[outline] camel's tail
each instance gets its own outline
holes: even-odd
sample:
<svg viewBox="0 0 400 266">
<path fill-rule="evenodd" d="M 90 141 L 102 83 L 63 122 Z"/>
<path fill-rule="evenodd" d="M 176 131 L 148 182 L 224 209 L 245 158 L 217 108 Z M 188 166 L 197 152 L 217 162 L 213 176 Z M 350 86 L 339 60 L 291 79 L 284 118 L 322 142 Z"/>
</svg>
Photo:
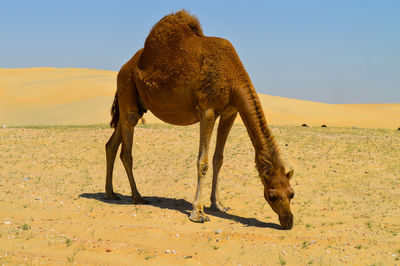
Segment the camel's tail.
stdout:
<svg viewBox="0 0 400 266">
<path fill-rule="evenodd" d="M 112 106 L 111 111 L 112 121 L 111 119 L 110 125 L 112 128 L 116 128 L 117 125 L 119 120 L 119 111 L 118 96 L 116 92 Z"/>
</svg>

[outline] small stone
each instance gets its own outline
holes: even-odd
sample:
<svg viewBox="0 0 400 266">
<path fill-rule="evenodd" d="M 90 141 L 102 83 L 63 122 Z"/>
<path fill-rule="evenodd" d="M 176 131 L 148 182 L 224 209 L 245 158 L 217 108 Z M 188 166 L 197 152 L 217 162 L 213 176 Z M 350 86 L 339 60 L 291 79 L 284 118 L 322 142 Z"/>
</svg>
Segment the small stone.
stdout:
<svg viewBox="0 0 400 266">
<path fill-rule="evenodd" d="M 366 171 L 364 173 L 368 174 L 370 172 Z"/>
<path fill-rule="evenodd" d="M 221 234 L 222 232 L 223 231 L 219 229 L 214 231 L 216 235 L 217 234 Z"/>
<path fill-rule="evenodd" d="M 176 251 L 174 250 L 170 251 L 174 254 L 176 254 Z"/>
<path fill-rule="evenodd" d="M 104 251 L 109 252 L 111 252 L 111 250 L 112 249 L 108 248 Z"/>
<path fill-rule="evenodd" d="M 2 128 L 6 128 L 7 127 L 4 123 L 2 126 Z"/>
<path fill-rule="evenodd" d="M 3 223 L 9 225 L 12 223 L 10 221 L 6 221 L 6 222 Z"/>
<path fill-rule="evenodd" d="M 190 254 L 189 256 L 185 256 L 184 259 L 189 259 L 193 257 L 191 256 Z"/>
<path fill-rule="evenodd" d="M 176 234 L 176 237 L 179 237 L 179 234 Z"/>
<path fill-rule="evenodd" d="M 338 172 L 335 168 L 333 171 L 333 172 L 337 173 Z"/>
<path fill-rule="evenodd" d="M 171 253 L 171 252 L 168 248 L 166 251 L 165 249 L 165 253 Z"/>
</svg>

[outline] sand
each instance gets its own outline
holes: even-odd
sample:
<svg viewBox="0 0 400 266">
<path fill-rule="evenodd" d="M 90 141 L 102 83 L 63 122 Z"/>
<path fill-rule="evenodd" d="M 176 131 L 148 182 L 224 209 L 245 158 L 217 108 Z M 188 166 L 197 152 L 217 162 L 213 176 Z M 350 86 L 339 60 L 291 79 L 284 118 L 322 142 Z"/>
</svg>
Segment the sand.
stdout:
<svg viewBox="0 0 400 266">
<path fill-rule="evenodd" d="M 149 205 L 130 205 L 130 190 L 128 180 L 120 160 L 116 161 L 114 183 L 115 190 L 122 198 L 121 202 L 104 200 L 105 170 L 104 144 L 112 133 L 111 129 L 103 127 L 20 128 L 0 129 L 0 264 L 62 264 L 66 263 L 112 265 L 250 265 L 307 265 L 392 265 L 400 263 L 400 167 L 398 161 L 400 154 L 400 133 L 391 130 L 332 128 L 272 127 L 288 167 L 293 167 L 295 173 L 291 182 L 296 195 L 292 202 L 292 210 L 295 216 L 293 229 L 289 231 L 280 230 L 277 216 L 264 200 L 262 186 L 254 166 L 254 151 L 243 125 L 235 125 L 228 139 L 223 166 L 221 172 L 221 201 L 232 209 L 225 214 L 206 210 L 212 221 L 202 224 L 190 222 L 188 218 L 196 186 L 196 162 L 198 146 L 198 126 L 182 127 L 163 125 L 141 125 L 136 129 L 134 147 L 134 172 L 139 191 L 150 201 Z M 211 184 L 210 168 L 205 184 L 203 200 L 208 207 Z M 215 133 L 210 147 L 215 146 Z"/>
<path fill-rule="evenodd" d="M 0 69 L 0 125 L 16 126 L 37 125 L 83 125 L 106 124 L 110 121 L 110 109 L 116 89 L 116 78 L 117 72 L 100 70 L 67 68 L 29 68 L 25 69 Z M 396 104 L 328 104 L 259 94 L 269 125 L 300 125 L 304 123 L 318 127 L 324 124 L 328 126 L 393 129 L 400 127 L 400 103 Z M 147 123 L 162 123 L 149 112 L 145 116 Z M 240 117 L 236 122 L 241 123 Z"/>
</svg>

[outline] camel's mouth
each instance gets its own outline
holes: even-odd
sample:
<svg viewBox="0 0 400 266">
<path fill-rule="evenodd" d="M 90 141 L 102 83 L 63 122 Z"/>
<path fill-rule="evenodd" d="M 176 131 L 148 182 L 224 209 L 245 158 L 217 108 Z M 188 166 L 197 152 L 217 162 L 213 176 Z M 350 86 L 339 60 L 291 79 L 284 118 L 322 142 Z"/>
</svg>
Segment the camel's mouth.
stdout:
<svg viewBox="0 0 400 266">
<path fill-rule="evenodd" d="M 279 220 L 282 228 L 286 230 L 288 230 L 292 229 L 293 225 L 293 216 L 291 213 L 285 216 L 279 216 Z"/>
</svg>

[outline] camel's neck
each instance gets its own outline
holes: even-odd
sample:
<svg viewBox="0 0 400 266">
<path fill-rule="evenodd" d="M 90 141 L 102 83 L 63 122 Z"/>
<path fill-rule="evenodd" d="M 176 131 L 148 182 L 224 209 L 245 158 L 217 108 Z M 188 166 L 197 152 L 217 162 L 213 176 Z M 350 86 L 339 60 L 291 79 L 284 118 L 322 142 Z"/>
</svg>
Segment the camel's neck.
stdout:
<svg viewBox="0 0 400 266">
<path fill-rule="evenodd" d="M 234 102 L 246 127 L 256 153 L 256 165 L 259 171 L 263 170 L 268 172 L 273 168 L 277 168 L 282 166 L 282 162 L 280 158 L 279 152 L 273 136 L 267 125 L 265 117 L 260 101 L 256 92 L 251 85 L 246 88 L 238 89 L 233 93 L 234 98 Z"/>
</svg>

